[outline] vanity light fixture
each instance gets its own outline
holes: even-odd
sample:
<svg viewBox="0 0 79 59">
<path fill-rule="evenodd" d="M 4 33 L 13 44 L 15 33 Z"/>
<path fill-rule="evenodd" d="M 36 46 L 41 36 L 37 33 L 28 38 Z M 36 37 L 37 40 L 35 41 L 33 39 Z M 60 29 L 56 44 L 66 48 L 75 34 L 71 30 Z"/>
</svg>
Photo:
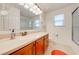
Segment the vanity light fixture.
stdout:
<svg viewBox="0 0 79 59">
<path fill-rule="evenodd" d="M 41 11 L 38 7 L 37 10 L 37 11 Z"/>
<path fill-rule="evenodd" d="M 36 4 L 32 3 L 26 3 L 22 4 L 19 5 L 22 5 L 27 9 L 34 13 L 35 15 L 39 15 L 43 13 L 42 12 L 38 6 Z"/>
<path fill-rule="evenodd" d="M 23 6 L 28 9 L 30 7 L 26 4 Z"/>
<path fill-rule="evenodd" d="M 33 13 L 36 13 L 35 9 L 34 11 L 33 9 Z"/>
<path fill-rule="evenodd" d="M 38 13 L 35 13 L 35 15 L 38 15 Z"/>
<path fill-rule="evenodd" d="M 35 9 L 39 8 L 35 5 L 31 8 Z"/>
<path fill-rule="evenodd" d="M 40 15 L 42 12 L 43 11 L 39 11 Z"/>
<path fill-rule="evenodd" d="M 32 12 L 33 12 L 33 9 L 32 8 L 28 9 Z"/>
</svg>

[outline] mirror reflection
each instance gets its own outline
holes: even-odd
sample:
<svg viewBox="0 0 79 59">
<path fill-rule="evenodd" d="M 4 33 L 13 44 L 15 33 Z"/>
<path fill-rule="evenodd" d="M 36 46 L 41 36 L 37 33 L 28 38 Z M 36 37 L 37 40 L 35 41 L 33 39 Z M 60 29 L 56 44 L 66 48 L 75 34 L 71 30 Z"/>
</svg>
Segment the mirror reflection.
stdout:
<svg viewBox="0 0 79 59">
<path fill-rule="evenodd" d="M 40 14 L 43 12 L 38 8 L 39 7 L 35 5 L 37 4 L 31 4 L 25 3 L 19 4 L 21 3 L 15 3 L 17 4 L 11 3 L 12 4 L 8 3 L 1 3 L 0 6 L 0 31 L 9 31 L 13 29 L 16 31 L 27 30 L 39 30 L 41 22 L 40 21 Z"/>
</svg>

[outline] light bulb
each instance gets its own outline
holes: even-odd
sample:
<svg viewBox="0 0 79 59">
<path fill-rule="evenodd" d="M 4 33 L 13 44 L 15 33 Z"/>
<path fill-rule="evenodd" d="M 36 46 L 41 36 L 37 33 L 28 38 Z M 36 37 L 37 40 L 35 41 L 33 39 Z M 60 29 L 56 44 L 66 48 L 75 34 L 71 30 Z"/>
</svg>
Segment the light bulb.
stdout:
<svg viewBox="0 0 79 59">
<path fill-rule="evenodd" d="M 38 7 L 35 5 L 34 4 L 33 9 L 37 9 Z"/>
<path fill-rule="evenodd" d="M 43 11 L 38 12 L 41 14 L 42 12 Z"/>
<path fill-rule="evenodd" d="M 38 15 L 37 11 L 36 13 L 35 11 L 35 15 Z"/>
<path fill-rule="evenodd" d="M 40 11 L 39 7 L 38 9 L 37 7 L 37 11 Z"/>
<path fill-rule="evenodd" d="M 30 7 L 26 4 L 23 6 L 28 9 Z"/>
<path fill-rule="evenodd" d="M 31 7 L 30 10 L 31 11 L 33 12 L 33 9 Z"/>
<path fill-rule="evenodd" d="M 37 13 L 34 11 L 33 9 L 33 13 Z"/>
</svg>

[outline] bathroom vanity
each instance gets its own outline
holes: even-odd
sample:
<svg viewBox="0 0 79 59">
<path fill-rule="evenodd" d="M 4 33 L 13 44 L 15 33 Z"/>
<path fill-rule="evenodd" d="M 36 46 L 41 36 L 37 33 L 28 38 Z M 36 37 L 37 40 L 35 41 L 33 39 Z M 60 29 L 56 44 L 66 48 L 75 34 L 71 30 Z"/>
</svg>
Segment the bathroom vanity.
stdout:
<svg viewBox="0 0 79 59">
<path fill-rule="evenodd" d="M 10 40 L 8 37 L 8 39 L 0 40 L 0 54 L 5 55 L 43 55 L 47 49 L 48 45 L 48 33 L 44 32 L 37 32 L 39 33 L 35 33 L 29 34 L 25 36 L 18 36 L 14 39 Z"/>
</svg>

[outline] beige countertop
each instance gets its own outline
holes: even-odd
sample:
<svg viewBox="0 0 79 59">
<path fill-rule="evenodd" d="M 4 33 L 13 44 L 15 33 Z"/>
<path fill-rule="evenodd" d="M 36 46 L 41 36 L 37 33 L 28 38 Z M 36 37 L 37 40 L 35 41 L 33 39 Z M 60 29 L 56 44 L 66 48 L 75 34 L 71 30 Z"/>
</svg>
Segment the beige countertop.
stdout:
<svg viewBox="0 0 79 59">
<path fill-rule="evenodd" d="M 14 38 L 16 39 L 9 39 L 11 38 L 0 40 L 0 53 L 1 55 L 10 54 L 10 53 L 15 51 L 26 45 L 27 45 L 32 42 L 43 36 L 47 34 L 46 32 L 37 32 L 39 33 L 35 33 L 29 34 L 25 36 L 18 36 Z"/>
</svg>

